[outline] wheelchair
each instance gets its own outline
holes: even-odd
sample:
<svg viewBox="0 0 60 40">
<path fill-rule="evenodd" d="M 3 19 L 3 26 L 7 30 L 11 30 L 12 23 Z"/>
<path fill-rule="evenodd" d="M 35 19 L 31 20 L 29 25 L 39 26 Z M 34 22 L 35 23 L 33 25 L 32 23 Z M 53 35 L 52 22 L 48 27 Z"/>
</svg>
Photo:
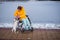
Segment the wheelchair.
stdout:
<svg viewBox="0 0 60 40">
<path fill-rule="evenodd" d="M 32 32 L 33 31 L 33 27 L 31 27 L 31 21 L 28 15 L 25 16 L 28 18 L 30 24 L 30 28 L 32 28 L 27 30 L 24 28 L 22 28 L 23 26 L 22 20 L 21 22 L 18 17 L 17 21 L 18 19 L 18 28 L 20 28 L 21 32 L 27 31 L 31 31 Z"/>
</svg>

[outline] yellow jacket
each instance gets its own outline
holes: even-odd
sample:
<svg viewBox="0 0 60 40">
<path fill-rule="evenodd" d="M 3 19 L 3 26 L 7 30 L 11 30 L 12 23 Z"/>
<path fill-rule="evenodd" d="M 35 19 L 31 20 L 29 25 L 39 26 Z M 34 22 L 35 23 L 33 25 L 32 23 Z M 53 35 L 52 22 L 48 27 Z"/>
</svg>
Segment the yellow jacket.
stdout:
<svg viewBox="0 0 60 40">
<path fill-rule="evenodd" d="M 26 17 L 26 13 L 23 7 L 22 10 L 18 11 L 18 10 L 15 11 L 14 16 L 19 16 L 20 20 L 27 18 Z"/>
</svg>

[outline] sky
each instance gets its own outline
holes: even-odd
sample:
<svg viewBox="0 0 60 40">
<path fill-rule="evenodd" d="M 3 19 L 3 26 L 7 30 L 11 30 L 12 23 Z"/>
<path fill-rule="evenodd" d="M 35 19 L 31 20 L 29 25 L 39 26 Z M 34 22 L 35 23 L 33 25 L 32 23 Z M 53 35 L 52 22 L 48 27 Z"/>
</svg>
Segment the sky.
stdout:
<svg viewBox="0 0 60 40">
<path fill-rule="evenodd" d="M 27 16 L 28 14 L 30 18 L 32 22 L 33 23 L 60 23 L 60 2 L 56 1 L 58 2 L 54 1 L 35 1 L 31 2 L 33 1 L 21 2 L 16 1 L 14 2 L 0 2 L 0 23 L 12 23 L 14 18 L 14 16 L 13 15 L 18 6 L 23 6 L 25 8 Z"/>
</svg>

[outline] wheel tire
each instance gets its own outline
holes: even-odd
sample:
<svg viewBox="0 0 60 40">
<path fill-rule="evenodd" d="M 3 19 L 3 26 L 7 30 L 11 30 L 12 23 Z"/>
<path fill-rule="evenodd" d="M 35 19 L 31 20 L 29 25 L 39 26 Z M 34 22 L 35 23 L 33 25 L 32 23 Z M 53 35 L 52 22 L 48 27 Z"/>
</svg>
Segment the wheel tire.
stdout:
<svg viewBox="0 0 60 40">
<path fill-rule="evenodd" d="M 21 31 L 23 33 L 25 31 L 24 27 Z"/>
<path fill-rule="evenodd" d="M 31 27 L 31 33 L 33 31 L 33 27 Z"/>
</svg>

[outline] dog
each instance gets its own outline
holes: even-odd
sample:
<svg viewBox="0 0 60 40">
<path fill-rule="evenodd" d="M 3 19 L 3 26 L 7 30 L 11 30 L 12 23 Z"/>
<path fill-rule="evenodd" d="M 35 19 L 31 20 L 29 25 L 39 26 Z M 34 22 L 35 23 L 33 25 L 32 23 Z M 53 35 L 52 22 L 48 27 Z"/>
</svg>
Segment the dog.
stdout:
<svg viewBox="0 0 60 40">
<path fill-rule="evenodd" d="M 12 32 L 16 32 L 16 29 L 18 26 L 19 19 L 18 21 L 16 17 L 14 20 L 12 31 Z"/>
</svg>

